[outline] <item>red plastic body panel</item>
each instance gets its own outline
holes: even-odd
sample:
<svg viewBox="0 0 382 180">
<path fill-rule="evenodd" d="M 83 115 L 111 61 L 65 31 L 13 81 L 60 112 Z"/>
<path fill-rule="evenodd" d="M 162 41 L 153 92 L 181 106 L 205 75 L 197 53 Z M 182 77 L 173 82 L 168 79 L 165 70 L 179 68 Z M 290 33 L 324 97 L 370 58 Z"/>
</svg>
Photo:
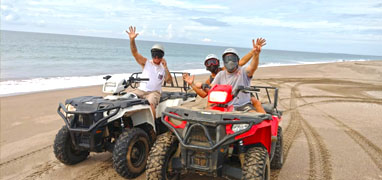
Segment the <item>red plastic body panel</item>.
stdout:
<svg viewBox="0 0 382 180">
<path fill-rule="evenodd" d="M 208 101 L 209 103 L 220 104 L 226 104 L 232 100 L 233 99 L 232 94 L 232 86 L 230 85 L 216 85 L 212 87 L 208 93 Z M 214 102 L 210 101 L 210 93 L 214 91 L 218 91 L 225 92 L 227 93 L 227 97 L 225 101 L 223 102 Z"/>
<path fill-rule="evenodd" d="M 166 115 L 164 118 L 165 121 L 169 123 L 169 124 L 175 128 L 179 128 L 184 129 L 187 123 L 187 121 L 182 121 L 182 123 L 178 125 L 173 124 L 169 119 L 168 115 L 167 117 Z M 179 116 L 178 114 L 171 112 L 169 113 Z"/>
<path fill-rule="evenodd" d="M 234 106 L 233 105 L 225 107 L 213 106 L 208 109 L 215 110 L 223 112 L 232 112 L 234 110 Z"/>
</svg>

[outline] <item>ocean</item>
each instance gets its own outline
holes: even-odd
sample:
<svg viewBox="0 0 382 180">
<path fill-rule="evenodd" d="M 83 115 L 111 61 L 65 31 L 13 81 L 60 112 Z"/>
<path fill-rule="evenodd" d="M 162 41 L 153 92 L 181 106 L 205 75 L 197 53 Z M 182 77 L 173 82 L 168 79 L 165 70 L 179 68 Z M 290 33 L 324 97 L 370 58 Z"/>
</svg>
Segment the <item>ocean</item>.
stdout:
<svg viewBox="0 0 382 180">
<path fill-rule="evenodd" d="M 95 85 L 100 85 L 105 81 L 101 78 L 106 75 L 115 75 L 127 77 L 134 72 L 140 72 L 141 68 L 136 62 L 131 54 L 127 35 L 119 39 L 51 34 L 7 31 L 1 30 L 1 67 L 0 96 L 8 96 L 48 90 L 62 89 Z M 213 53 L 220 56 L 226 47 L 160 42 L 165 48 L 165 55 L 170 71 L 176 71 L 189 72 L 192 74 L 201 74 L 208 73 L 204 68 L 204 59 L 206 55 Z M 319 53 L 273 50 L 263 49 L 260 58 L 260 67 L 305 64 L 310 64 L 331 62 L 348 61 L 382 60 L 382 56 L 371 56 L 329 53 Z M 151 58 L 150 49 L 156 42 L 136 40 L 138 50 L 144 57 Z M 250 51 L 250 48 L 237 48 L 240 58 Z"/>
</svg>

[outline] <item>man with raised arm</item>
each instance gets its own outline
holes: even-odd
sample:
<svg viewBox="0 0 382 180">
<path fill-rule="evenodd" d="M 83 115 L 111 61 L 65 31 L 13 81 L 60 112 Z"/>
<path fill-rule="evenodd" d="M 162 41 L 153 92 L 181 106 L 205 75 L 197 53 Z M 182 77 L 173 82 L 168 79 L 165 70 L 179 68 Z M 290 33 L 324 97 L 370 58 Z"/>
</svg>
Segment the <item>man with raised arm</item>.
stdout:
<svg viewBox="0 0 382 180">
<path fill-rule="evenodd" d="M 204 64 L 206 68 L 206 70 L 210 71 L 211 73 L 208 79 L 203 84 L 198 82 L 199 83 L 194 83 L 194 75 L 190 76 L 186 73 L 183 74 L 183 78 L 199 96 L 203 98 L 207 96 L 209 92 L 205 92 L 203 86 L 206 85 L 210 85 L 211 83 L 219 72 L 225 69 L 225 67 L 220 68 L 220 64 L 219 59 L 215 54 L 209 54 L 205 59 Z M 243 66 L 251 59 L 254 54 L 254 50 L 251 50 L 251 51 L 242 58 L 241 58 L 239 62 L 239 66 Z"/>
<path fill-rule="evenodd" d="M 236 50 L 232 48 L 229 48 L 224 51 L 223 56 L 224 68 L 218 71 L 217 75 L 214 76 L 214 78 L 210 78 L 210 81 L 206 81 L 206 83 L 212 86 L 216 84 L 228 84 L 234 88 L 241 85 L 244 86 L 250 86 L 250 81 L 254 73 L 258 67 L 259 60 L 259 56 L 261 51 L 261 47 L 265 45 L 266 39 L 258 38 L 256 42 L 253 39 L 253 49 L 244 57 L 239 61 L 239 56 Z M 253 111 L 253 105 L 256 111 L 260 113 L 266 113 L 260 102 L 254 97 L 251 98 L 249 94 L 239 93 L 238 97 L 231 102 L 238 110 L 246 108 L 251 108 Z M 208 89 L 200 88 L 198 84 L 194 84 L 194 76 L 183 75 L 183 77 L 186 82 L 191 85 L 191 86 L 198 95 L 202 97 L 206 97 L 208 93 Z M 213 57 L 215 59 L 206 57 L 205 65 L 214 64 L 219 64 L 216 56 Z M 253 59 L 248 67 L 244 68 L 243 69 L 242 65 L 246 64 L 251 57 L 253 57 Z M 249 103 L 252 102 L 252 105 Z M 215 61 L 215 63 L 212 62 Z"/>
<path fill-rule="evenodd" d="M 238 61 L 239 63 L 239 57 L 237 52 L 234 48 L 229 48 L 225 50 L 222 56 L 225 68 L 225 70 L 218 73 L 214 80 L 211 84 L 211 86 L 218 84 L 226 84 L 231 85 L 234 91 L 238 86 L 246 86 L 244 87 L 250 86 L 250 82 L 252 78 L 255 71 L 257 70 L 259 62 L 259 57 L 261 50 L 262 46 L 266 45 L 266 40 L 262 38 L 258 38 L 255 44 L 255 40 L 253 40 L 253 47 L 256 52 L 252 60 L 248 66 L 244 68 L 239 66 Z M 262 104 L 253 104 L 255 105 L 250 104 L 251 97 L 249 93 L 240 92 L 229 104 L 232 104 L 236 110 L 248 109 L 252 108 L 253 112 L 253 105 L 256 108 L 260 108 Z"/>
<path fill-rule="evenodd" d="M 149 101 L 154 118 L 155 118 L 156 111 L 155 109 L 159 102 L 160 101 L 161 91 L 163 80 L 166 80 L 166 82 L 171 83 L 172 79 L 171 75 L 168 69 L 166 61 L 163 57 L 165 53 L 164 54 L 164 49 L 162 45 L 158 44 L 154 44 L 151 49 L 152 60 L 148 60 L 148 59 L 139 54 L 136 46 L 135 39 L 140 33 L 136 33 L 136 28 L 131 26 L 130 26 L 128 31 L 125 32 L 129 35 L 130 41 L 130 46 L 132 54 L 137 62 L 142 68 L 142 74 L 141 78 L 148 78 L 150 81 L 142 81 L 138 89 L 135 89 L 132 93 L 136 94 L 138 97 L 147 99 Z"/>
</svg>

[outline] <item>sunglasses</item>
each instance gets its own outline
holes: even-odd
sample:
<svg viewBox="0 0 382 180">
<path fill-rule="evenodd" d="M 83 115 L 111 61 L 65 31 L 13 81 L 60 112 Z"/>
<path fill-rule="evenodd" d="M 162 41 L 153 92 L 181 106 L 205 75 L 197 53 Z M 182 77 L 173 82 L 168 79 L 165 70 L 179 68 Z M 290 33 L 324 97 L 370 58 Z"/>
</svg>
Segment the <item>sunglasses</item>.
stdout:
<svg viewBox="0 0 382 180">
<path fill-rule="evenodd" d="M 152 58 L 158 57 L 156 58 L 162 59 L 164 55 L 164 52 L 159 50 L 153 49 L 155 50 L 151 50 L 151 54 Z"/>
<path fill-rule="evenodd" d="M 216 59 L 210 59 L 205 62 L 205 66 L 219 65 L 219 61 Z"/>
<path fill-rule="evenodd" d="M 223 62 L 226 63 L 228 63 L 230 61 L 238 62 L 239 60 L 237 56 L 232 54 L 227 54 L 229 55 L 225 55 L 223 58 Z"/>
</svg>

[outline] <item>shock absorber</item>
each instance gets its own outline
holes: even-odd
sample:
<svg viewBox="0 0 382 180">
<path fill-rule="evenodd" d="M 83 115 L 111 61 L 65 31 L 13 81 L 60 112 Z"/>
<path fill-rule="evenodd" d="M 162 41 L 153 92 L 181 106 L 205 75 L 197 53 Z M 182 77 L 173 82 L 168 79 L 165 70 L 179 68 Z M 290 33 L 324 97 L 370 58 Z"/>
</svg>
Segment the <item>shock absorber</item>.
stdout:
<svg viewBox="0 0 382 180">
<path fill-rule="evenodd" d="M 239 160 L 240 158 L 241 167 L 243 167 L 244 162 L 245 158 L 244 160 L 245 156 L 244 158 L 245 154 L 245 148 L 242 140 L 241 140 L 237 143 L 239 144 L 238 146 Z"/>
<path fill-rule="evenodd" d="M 125 126 L 122 118 L 120 118 L 121 123 L 120 124 L 123 132 L 125 129 L 125 127 L 123 126 Z"/>
</svg>

